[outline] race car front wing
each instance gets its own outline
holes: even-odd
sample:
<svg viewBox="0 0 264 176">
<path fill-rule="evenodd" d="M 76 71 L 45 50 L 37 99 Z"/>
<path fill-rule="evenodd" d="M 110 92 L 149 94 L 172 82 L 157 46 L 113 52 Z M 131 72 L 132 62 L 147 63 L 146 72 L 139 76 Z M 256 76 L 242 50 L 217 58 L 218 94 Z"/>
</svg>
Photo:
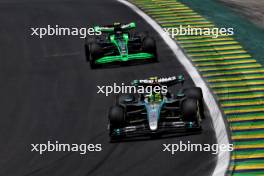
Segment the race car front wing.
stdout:
<svg viewBox="0 0 264 176">
<path fill-rule="evenodd" d="M 160 123 L 158 129 L 154 131 L 150 130 L 148 124 L 144 124 L 131 126 L 127 126 L 122 128 L 109 129 L 110 131 L 110 136 L 112 140 L 116 140 L 114 139 L 121 140 L 126 138 L 139 137 L 146 136 L 146 137 L 159 134 L 160 135 L 170 135 L 175 133 L 176 134 L 181 133 L 179 134 L 188 133 L 197 133 L 201 132 L 202 129 L 199 123 L 189 122 L 177 121 L 179 122 L 164 122 Z"/>
<path fill-rule="evenodd" d="M 119 62 L 133 60 L 137 60 L 150 59 L 156 57 L 152 54 L 148 53 L 137 53 L 135 54 L 120 55 L 112 56 L 105 56 L 96 60 L 95 63 L 98 64 L 103 64 L 112 62 L 116 62 L 121 61 Z"/>
</svg>

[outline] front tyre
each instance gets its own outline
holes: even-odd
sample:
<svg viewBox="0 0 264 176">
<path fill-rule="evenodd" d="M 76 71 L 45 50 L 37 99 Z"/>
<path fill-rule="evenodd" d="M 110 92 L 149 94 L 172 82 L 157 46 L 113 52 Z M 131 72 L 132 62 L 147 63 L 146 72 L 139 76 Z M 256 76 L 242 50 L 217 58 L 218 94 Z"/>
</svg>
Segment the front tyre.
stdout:
<svg viewBox="0 0 264 176">
<path fill-rule="evenodd" d="M 90 55 L 90 60 L 89 58 L 91 68 L 94 69 L 92 68 L 97 68 L 96 60 L 100 57 L 102 48 L 101 48 L 99 44 L 95 43 L 90 43 L 89 51 Z"/>
<path fill-rule="evenodd" d="M 92 43 L 96 43 L 96 38 L 92 37 L 93 36 L 89 36 L 85 38 L 85 51 L 86 61 L 89 62 L 90 60 L 90 44 Z"/>
<path fill-rule="evenodd" d="M 153 54 L 154 56 L 153 60 L 156 62 L 158 61 L 157 56 L 157 49 L 155 40 L 151 37 L 148 36 L 144 38 L 142 42 L 142 48 L 143 52 L 145 52 Z"/>
<path fill-rule="evenodd" d="M 110 141 L 113 142 L 116 140 L 120 140 L 122 136 L 122 135 L 119 128 L 120 128 L 124 127 L 125 123 L 125 115 L 124 110 L 121 106 L 115 105 L 116 106 L 112 106 L 109 111 L 109 131 Z"/>
<path fill-rule="evenodd" d="M 85 53 L 86 61 L 89 62 L 90 60 L 90 54 L 89 49 L 89 45 L 85 44 Z"/>
<path fill-rule="evenodd" d="M 203 119 L 205 118 L 204 111 L 204 104 L 202 91 L 200 87 L 191 87 L 193 88 L 188 88 L 184 90 L 184 94 L 185 94 L 187 98 L 191 98 L 196 99 L 199 101 L 199 108 L 202 120 Z"/>
<path fill-rule="evenodd" d="M 114 106 L 112 106 L 109 111 L 109 115 L 110 129 L 111 130 L 118 128 L 122 128 L 124 126 L 125 122 L 125 113 L 123 107 L 116 105 Z"/>
<path fill-rule="evenodd" d="M 196 99 L 188 98 L 184 100 L 182 104 L 182 113 L 183 119 L 184 121 L 198 123 L 196 124 L 200 125 L 200 116 L 199 105 L 199 101 Z"/>
</svg>

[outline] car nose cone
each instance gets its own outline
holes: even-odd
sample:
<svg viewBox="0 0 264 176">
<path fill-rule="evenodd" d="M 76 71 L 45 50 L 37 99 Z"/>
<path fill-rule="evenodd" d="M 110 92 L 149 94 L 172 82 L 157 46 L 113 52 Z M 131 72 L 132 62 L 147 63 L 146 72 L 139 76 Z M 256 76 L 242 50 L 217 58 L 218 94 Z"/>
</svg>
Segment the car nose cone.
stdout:
<svg viewBox="0 0 264 176">
<path fill-rule="evenodd" d="M 159 111 L 159 109 L 158 105 L 153 105 L 147 108 L 148 110 L 148 116 L 149 126 L 151 131 L 156 131 L 158 128 Z"/>
<path fill-rule="evenodd" d="M 158 127 L 158 125 L 157 121 L 155 122 L 150 122 L 149 125 L 151 131 L 156 131 Z"/>
</svg>

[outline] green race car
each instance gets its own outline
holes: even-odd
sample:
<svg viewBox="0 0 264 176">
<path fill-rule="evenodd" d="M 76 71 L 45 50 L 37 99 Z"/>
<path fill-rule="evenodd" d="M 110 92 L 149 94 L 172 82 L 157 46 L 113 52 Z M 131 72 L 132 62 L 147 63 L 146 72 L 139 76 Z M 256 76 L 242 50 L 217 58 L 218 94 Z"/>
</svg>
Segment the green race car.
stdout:
<svg viewBox="0 0 264 176">
<path fill-rule="evenodd" d="M 86 38 L 85 46 L 86 60 L 90 62 L 91 68 L 96 68 L 101 65 L 112 64 L 112 63 L 127 64 L 137 61 L 144 61 L 142 62 L 148 61 L 157 62 L 156 41 L 146 33 L 140 34 L 133 33 L 131 30 L 136 28 L 136 24 L 132 22 L 128 24 L 114 23 L 114 24 L 102 27 L 96 26 L 94 28 L 96 32 L 101 32 L 102 35 L 95 37 L 89 36 L 91 37 Z"/>
</svg>

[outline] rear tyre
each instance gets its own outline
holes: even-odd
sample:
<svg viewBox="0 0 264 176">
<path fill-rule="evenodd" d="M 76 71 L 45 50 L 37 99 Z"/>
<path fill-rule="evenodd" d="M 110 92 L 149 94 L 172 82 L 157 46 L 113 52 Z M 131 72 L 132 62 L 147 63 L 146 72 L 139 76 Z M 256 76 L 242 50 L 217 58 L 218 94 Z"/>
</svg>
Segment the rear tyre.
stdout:
<svg viewBox="0 0 264 176">
<path fill-rule="evenodd" d="M 92 36 L 88 36 L 86 39 L 86 43 L 88 44 L 95 43 L 97 42 L 96 38 Z"/>
<path fill-rule="evenodd" d="M 142 42 L 144 38 L 149 36 L 149 34 L 146 30 L 145 32 L 142 32 L 138 33 L 138 36 L 141 38 Z"/>
<path fill-rule="evenodd" d="M 124 104 L 134 102 L 136 98 L 135 99 L 135 95 L 131 94 L 123 94 L 118 96 L 117 97 L 117 104 Z"/>
<path fill-rule="evenodd" d="M 189 98 L 194 98 L 200 100 L 204 99 L 203 98 L 203 96 L 202 91 L 200 87 L 191 87 L 193 88 L 188 88 L 184 90 L 184 94 Z"/>
</svg>

